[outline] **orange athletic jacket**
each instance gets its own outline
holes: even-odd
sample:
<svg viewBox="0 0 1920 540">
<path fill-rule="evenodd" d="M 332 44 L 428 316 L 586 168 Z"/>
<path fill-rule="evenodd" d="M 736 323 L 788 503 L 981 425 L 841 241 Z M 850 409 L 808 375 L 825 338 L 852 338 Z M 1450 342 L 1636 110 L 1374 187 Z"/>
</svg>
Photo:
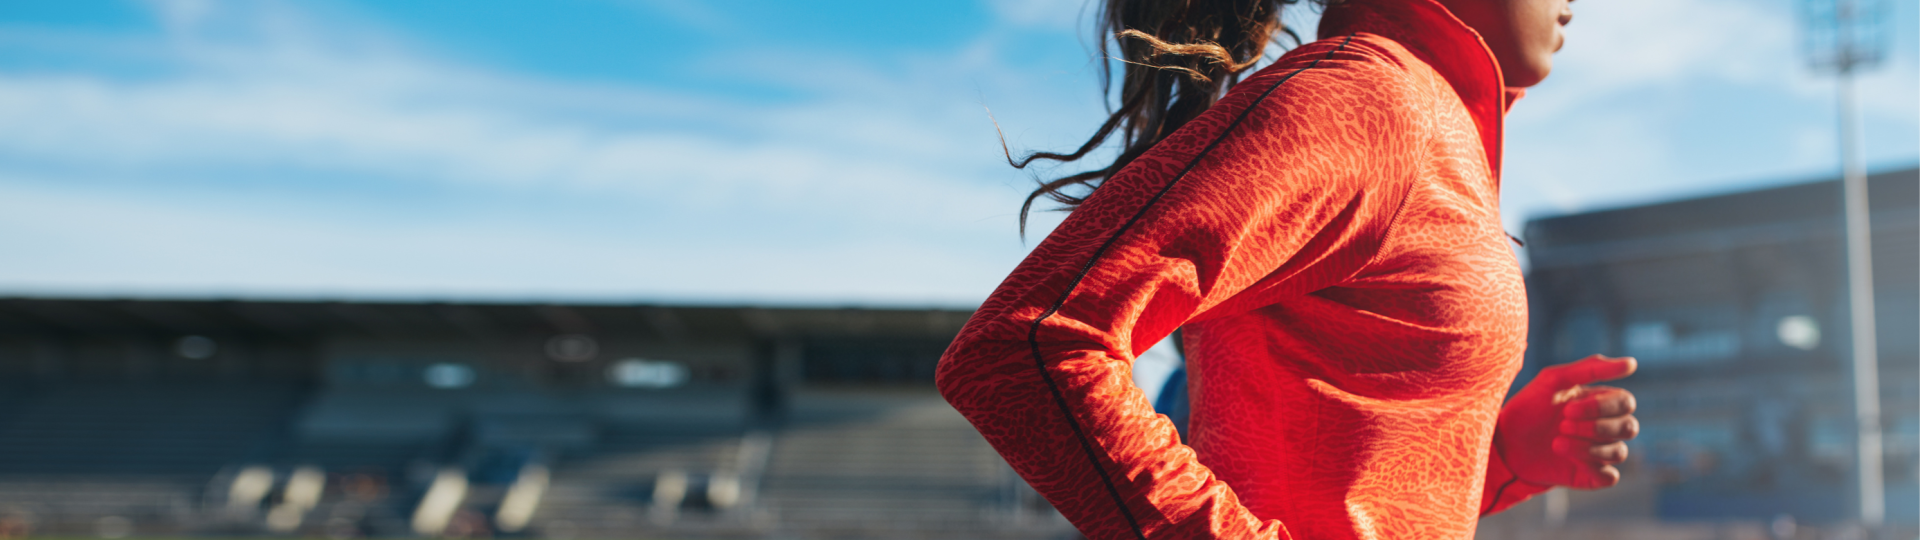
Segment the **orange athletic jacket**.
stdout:
<svg viewBox="0 0 1920 540">
<path fill-rule="evenodd" d="M 1528 325 L 1523 280 L 1497 212 L 1502 117 L 1516 92 L 1505 90 L 1496 61 L 1477 35 L 1433 0 L 1349 0 L 1325 11 L 1319 41 L 1300 47 L 1240 83 L 1222 100 L 1107 181 L 1020 264 L 974 315 L 940 361 L 938 388 L 1029 483 L 1090 538 L 1471 538 L 1479 515 L 1507 507 L 1544 488 L 1515 480 L 1489 450 L 1501 401 L 1521 365 Z M 1141 352 L 1183 326 L 1192 398 L 1190 447 L 1130 382 L 1130 363 Z"/>
</svg>

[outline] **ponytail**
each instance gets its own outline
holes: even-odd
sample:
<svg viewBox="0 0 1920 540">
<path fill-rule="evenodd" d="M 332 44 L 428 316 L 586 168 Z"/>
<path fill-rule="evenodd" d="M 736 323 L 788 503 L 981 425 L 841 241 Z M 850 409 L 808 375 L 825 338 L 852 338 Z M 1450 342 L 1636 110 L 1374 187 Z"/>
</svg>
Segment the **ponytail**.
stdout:
<svg viewBox="0 0 1920 540">
<path fill-rule="evenodd" d="M 1020 228 L 1023 233 L 1030 209 L 1041 196 L 1063 205 L 1061 210 L 1073 210 L 1088 196 L 1069 193 L 1067 189 L 1083 185 L 1087 194 L 1161 140 L 1208 108 L 1239 80 L 1242 73 L 1258 61 L 1277 33 L 1285 33 L 1298 45 L 1299 36 L 1283 26 L 1279 16 L 1282 7 L 1301 0 L 1103 0 L 1096 38 L 1102 58 L 1109 58 L 1110 46 L 1119 48 L 1122 70 L 1117 107 L 1087 141 L 1071 153 L 1036 152 L 1016 161 L 1009 155 L 1009 164 L 1022 169 L 1037 160 L 1076 162 L 1118 133 L 1122 149 L 1119 157 L 1105 166 L 1041 183 L 1024 200 L 1020 214 Z M 1112 94 L 1112 63 L 1101 61 L 1102 94 Z"/>
</svg>

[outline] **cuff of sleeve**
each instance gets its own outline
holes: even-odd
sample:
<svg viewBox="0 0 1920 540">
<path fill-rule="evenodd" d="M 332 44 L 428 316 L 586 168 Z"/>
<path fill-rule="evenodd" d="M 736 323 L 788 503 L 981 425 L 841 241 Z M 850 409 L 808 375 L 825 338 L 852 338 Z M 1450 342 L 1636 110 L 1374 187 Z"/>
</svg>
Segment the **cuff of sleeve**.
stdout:
<svg viewBox="0 0 1920 540">
<path fill-rule="evenodd" d="M 1525 501 L 1534 496 L 1552 489 L 1553 485 L 1539 484 L 1520 479 L 1509 470 L 1504 461 L 1496 451 L 1489 462 L 1482 504 L 1482 516 L 1494 514 Z"/>
</svg>

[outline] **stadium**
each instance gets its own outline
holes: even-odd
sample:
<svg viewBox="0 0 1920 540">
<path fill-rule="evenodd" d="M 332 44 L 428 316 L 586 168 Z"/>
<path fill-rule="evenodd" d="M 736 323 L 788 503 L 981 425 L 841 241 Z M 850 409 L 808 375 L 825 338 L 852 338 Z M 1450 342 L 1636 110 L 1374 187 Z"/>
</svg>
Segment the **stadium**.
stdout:
<svg viewBox="0 0 1920 540">
<path fill-rule="evenodd" d="M 12 298 L 0 306 L 0 536 L 177 536 L 661 538 L 1064 538 L 1072 528 L 1033 493 L 932 389 L 933 366 L 970 313 L 964 310 L 597 304 Z M 1844 346 L 1844 308 L 1838 279 L 1836 183 L 1830 181 L 1534 220 L 1527 229 L 1534 336 L 1526 374 L 1591 350 L 1637 356 L 1645 368 L 1626 382 L 1651 414 L 1621 488 L 1591 493 L 1556 491 L 1483 522 L 1481 538 L 1521 538 L 1628 527 L 1620 538 L 1706 538 L 1788 516 L 1810 526 L 1842 522 L 1851 514 Z M 1912 168 L 1873 176 L 1875 243 L 1879 294 L 1889 520 L 1913 529 L 1920 427 L 1915 329 L 1920 178 Z"/>
<path fill-rule="evenodd" d="M 1060 531 L 965 422 L 932 391 L 932 366 L 967 315 L 966 311 L 585 305 L 415 304 L 15 299 L 5 302 L 7 393 L 0 502 L 15 533 L 88 535 L 265 534 L 365 536 L 530 534 L 543 537 L 750 536 L 777 530 L 829 535 L 986 537 Z"/>
<path fill-rule="evenodd" d="M 960 2 L 195 0 L 18 0 L 0 5 L 0 350 L 0 539 L 1053 540 L 1194 537 L 1540 540 L 1920 540 L 1920 1 L 1878 0 L 966 0 Z"/>
</svg>

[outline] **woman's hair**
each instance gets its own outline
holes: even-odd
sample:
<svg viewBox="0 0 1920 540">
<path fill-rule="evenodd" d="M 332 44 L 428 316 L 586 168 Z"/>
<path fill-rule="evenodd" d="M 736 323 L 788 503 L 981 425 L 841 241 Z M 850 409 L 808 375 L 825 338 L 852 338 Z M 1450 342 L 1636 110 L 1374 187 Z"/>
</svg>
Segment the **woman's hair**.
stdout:
<svg viewBox="0 0 1920 540">
<path fill-rule="evenodd" d="M 1034 202 L 1043 196 L 1063 205 L 1062 210 L 1072 210 L 1088 196 L 1069 193 L 1067 189 L 1085 185 L 1087 194 L 1162 139 L 1207 109 L 1238 81 L 1242 73 L 1257 62 L 1277 33 L 1285 33 L 1298 45 L 1300 38 L 1280 22 L 1280 8 L 1301 0 L 1103 0 L 1096 37 L 1102 58 L 1110 58 L 1110 46 L 1117 46 L 1123 67 L 1117 107 L 1087 141 L 1071 153 L 1035 152 L 1015 161 L 1009 152 L 1009 163 L 1018 169 L 1042 159 L 1065 163 L 1080 160 L 1118 133 L 1122 149 L 1118 158 L 1104 166 L 1041 183 L 1024 201 L 1019 217 L 1022 232 Z M 1111 94 L 1113 80 L 1110 62 L 1101 61 L 1102 94 Z M 1330 0 L 1313 0 L 1323 5 Z"/>
</svg>

